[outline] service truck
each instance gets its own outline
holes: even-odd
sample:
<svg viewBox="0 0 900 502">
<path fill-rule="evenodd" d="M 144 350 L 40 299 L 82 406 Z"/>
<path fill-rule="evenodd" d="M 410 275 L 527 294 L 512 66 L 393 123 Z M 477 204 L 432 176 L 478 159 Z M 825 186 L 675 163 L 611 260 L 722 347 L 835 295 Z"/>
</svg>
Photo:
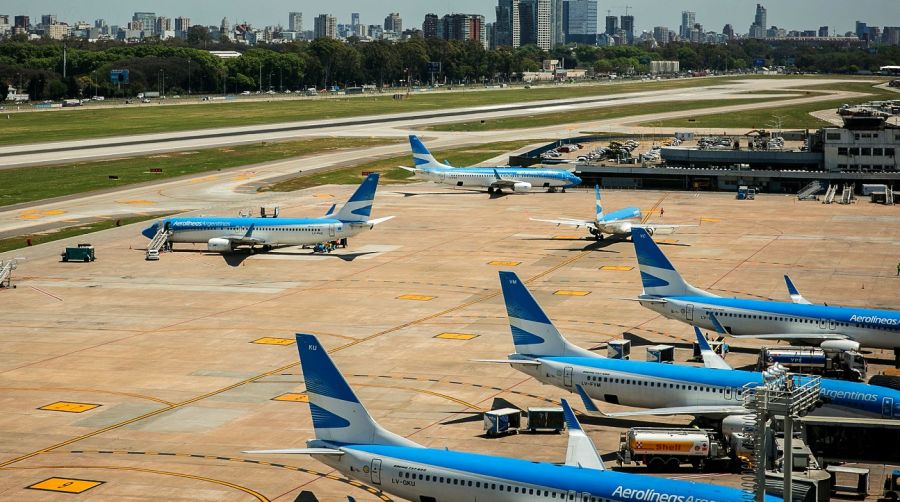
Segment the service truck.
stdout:
<svg viewBox="0 0 900 502">
<path fill-rule="evenodd" d="M 830 378 L 854 381 L 865 381 L 867 367 L 865 359 L 859 352 L 850 350 L 826 349 L 815 347 L 765 347 L 760 350 L 756 368 L 757 371 L 763 371 L 776 363 L 781 365 L 793 372 L 819 375 L 826 378 Z"/>
<path fill-rule="evenodd" d="M 659 428 L 637 427 L 632 428 L 621 434 L 618 458 L 620 465 L 628 465 L 632 463 L 642 463 L 654 471 L 673 470 L 678 469 L 681 464 L 690 464 L 697 468 L 701 468 L 713 461 L 730 461 L 730 457 L 714 431 L 706 429 L 688 428 Z"/>
</svg>

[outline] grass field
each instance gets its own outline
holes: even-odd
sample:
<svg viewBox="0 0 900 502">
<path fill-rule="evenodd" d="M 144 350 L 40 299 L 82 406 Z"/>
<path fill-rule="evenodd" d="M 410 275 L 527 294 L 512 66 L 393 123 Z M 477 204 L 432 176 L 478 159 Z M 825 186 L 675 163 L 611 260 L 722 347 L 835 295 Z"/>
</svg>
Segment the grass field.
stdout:
<svg viewBox="0 0 900 502">
<path fill-rule="evenodd" d="M 263 188 L 260 191 L 271 191 L 286 192 L 303 189 L 326 184 L 359 184 L 363 178 L 362 172 L 378 172 L 382 174 L 382 183 L 404 183 L 410 181 L 412 173 L 402 169 L 397 166 L 411 164 L 411 155 L 403 155 L 345 167 L 298 177 L 282 181 Z M 499 142 L 432 152 L 434 156 L 442 161 L 446 159 L 454 166 L 470 166 L 532 143 L 540 143 L 542 140 L 527 140 L 529 141 Z"/>
<path fill-rule="evenodd" d="M 212 171 L 342 149 L 362 148 L 397 142 L 401 139 L 375 138 L 316 138 L 303 140 L 269 143 L 261 143 L 184 152 L 176 152 L 143 157 L 123 158 L 106 161 L 96 161 L 54 166 L 29 167 L 0 170 L 0 207 L 9 205 L 103 189 L 120 187 L 132 184 Z M 150 172 L 151 167 L 161 169 L 163 173 L 155 174 Z M 117 180 L 109 179 L 116 175 Z"/>
<path fill-rule="evenodd" d="M 641 124 L 645 126 L 666 127 L 714 128 L 770 128 L 779 121 L 782 128 L 799 129 L 813 129 L 832 125 L 809 114 L 813 112 L 828 109 L 837 109 L 843 104 L 858 104 L 867 101 L 885 99 L 900 99 L 900 94 L 882 89 L 874 88 L 871 82 L 853 82 L 849 83 L 805 86 L 800 89 L 805 92 L 812 92 L 826 90 L 842 90 L 867 93 L 866 97 L 850 99 L 839 99 L 781 107 L 722 114 L 716 114 Z"/>
<path fill-rule="evenodd" d="M 138 216 L 117 220 L 107 220 L 61 228 L 57 230 L 23 235 L 4 239 L 0 239 L 0 253 L 27 247 L 29 238 L 32 245 L 36 245 L 86 234 L 139 222 L 163 217 L 174 213 L 161 213 L 159 214 Z"/>
<path fill-rule="evenodd" d="M 413 93 L 407 99 L 395 100 L 389 95 L 366 97 L 299 99 L 279 99 L 268 102 L 236 101 L 167 106 L 153 105 L 133 105 L 128 107 L 67 109 L 55 111 L 10 114 L 10 118 L 0 121 L 0 145 L 6 145 L 107 137 L 134 134 L 170 132 L 208 128 L 225 127 L 406 112 L 437 110 L 456 107 L 477 106 L 643 91 L 696 87 L 721 83 L 724 79 L 687 79 L 574 86 L 550 86 L 495 90 L 455 92 Z"/>
<path fill-rule="evenodd" d="M 476 121 L 445 124 L 431 127 L 427 129 L 439 131 L 479 131 L 528 128 L 552 125 L 604 120 L 638 115 L 719 107 L 740 104 L 747 104 L 772 101 L 772 99 L 760 98 L 750 98 L 738 100 L 673 101 L 639 104 L 634 104 L 601 108 L 578 109 L 562 113 L 550 113 Z"/>
</svg>

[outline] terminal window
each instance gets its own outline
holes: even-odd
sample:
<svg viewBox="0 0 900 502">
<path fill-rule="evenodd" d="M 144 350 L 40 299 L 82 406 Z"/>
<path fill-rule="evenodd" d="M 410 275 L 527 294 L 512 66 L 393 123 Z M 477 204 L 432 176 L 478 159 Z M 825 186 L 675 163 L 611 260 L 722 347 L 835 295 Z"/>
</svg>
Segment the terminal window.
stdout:
<svg viewBox="0 0 900 502">
<path fill-rule="evenodd" d="M 883 154 L 883 149 L 881 148 L 873 148 L 872 151 L 873 156 L 882 156 Z"/>
<path fill-rule="evenodd" d="M 895 149 L 893 148 L 885 148 L 884 151 L 884 156 L 893 158 L 895 155 Z"/>
<path fill-rule="evenodd" d="M 871 156 L 872 154 L 872 149 L 870 148 L 862 148 L 861 151 L 861 155 L 864 156 Z"/>
<path fill-rule="evenodd" d="M 846 147 L 839 147 L 838 150 L 838 155 L 845 156 L 848 154 L 848 148 Z"/>
<path fill-rule="evenodd" d="M 850 148 L 849 150 L 849 154 L 853 156 L 859 155 L 860 151 L 860 149 L 858 148 Z"/>
<path fill-rule="evenodd" d="M 840 140 L 841 138 L 841 134 L 839 133 L 827 133 L 826 138 L 828 140 Z"/>
</svg>

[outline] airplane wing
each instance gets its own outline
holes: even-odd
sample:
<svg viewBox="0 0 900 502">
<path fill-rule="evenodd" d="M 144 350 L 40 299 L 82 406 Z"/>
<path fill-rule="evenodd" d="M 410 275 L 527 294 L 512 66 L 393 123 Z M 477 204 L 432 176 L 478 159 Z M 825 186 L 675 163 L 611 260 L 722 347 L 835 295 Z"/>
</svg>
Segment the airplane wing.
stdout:
<svg viewBox="0 0 900 502">
<path fill-rule="evenodd" d="M 512 364 L 524 365 L 531 366 L 537 366 L 542 365 L 540 361 L 525 359 L 521 360 L 513 359 L 477 359 L 473 362 L 489 363 Z"/>
<path fill-rule="evenodd" d="M 788 292 L 793 303 L 798 304 L 803 304 L 808 305 L 813 304 L 805 299 L 799 292 L 788 275 L 784 275 L 784 278 Z"/>
<path fill-rule="evenodd" d="M 678 415 L 701 416 L 722 416 L 738 414 L 745 414 L 749 411 L 742 406 L 732 405 L 733 406 L 719 405 L 700 405 L 698 406 L 692 406 L 661 408 L 643 410 L 627 412 L 607 413 L 602 413 L 603 416 L 611 418 L 646 416 L 665 416 Z"/>
<path fill-rule="evenodd" d="M 691 224 L 633 224 L 631 228 L 642 228 L 653 234 L 669 234 L 680 228 L 689 227 L 695 227 L 699 225 Z"/>
<path fill-rule="evenodd" d="M 419 169 L 409 167 L 405 166 L 397 166 L 400 168 L 410 172 L 415 173 L 419 171 Z"/>
<path fill-rule="evenodd" d="M 502 177 L 496 169 L 494 169 L 495 180 L 491 183 L 491 187 L 498 188 L 507 188 L 511 189 L 514 188 L 514 185 L 519 182 L 518 180 L 507 178 Z"/>
<path fill-rule="evenodd" d="M 707 340 L 701 332 L 700 329 L 695 326 L 694 328 L 696 337 L 701 351 L 701 354 L 705 367 L 709 368 L 730 370 L 733 369 L 723 358 L 712 349 Z"/>
<path fill-rule="evenodd" d="M 264 239 L 260 239 L 252 236 L 255 229 L 255 224 L 251 224 L 244 235 L 234 235 L 221 237 L 228 240 L 234 245 L 258 245 L 267 243 Z"/>
<path fill-rule="evenodd" d="M 258 450 L 243 451 L 242 453 L 251 454 L 298 454 L 321 455 L 342 455 L 345 453 L 340 450 L 328 448 L 295 448 L 293 449 Z"/>
<path fill-rule="evenodd" d="M 572 225 L 578 228 L 585 226 L 592 226 L 596 223 L 594 221 L 582 220 L 571 218 L 562 217 L 556 220 L 550 219 L 546 219 L 528 218 L 533 221 L 545 222 L 554 224 L 559 225 Z"/>
<path fill-rule="evenodd" d="M 565 465 L 575 467 L 599 470 L 601 471 L 606 470 L 605 466 L 592 441 L 582 428 L 566 399 L 561 399 L 561 403 L 568 431 L 568 441 Z"/>
</svg>

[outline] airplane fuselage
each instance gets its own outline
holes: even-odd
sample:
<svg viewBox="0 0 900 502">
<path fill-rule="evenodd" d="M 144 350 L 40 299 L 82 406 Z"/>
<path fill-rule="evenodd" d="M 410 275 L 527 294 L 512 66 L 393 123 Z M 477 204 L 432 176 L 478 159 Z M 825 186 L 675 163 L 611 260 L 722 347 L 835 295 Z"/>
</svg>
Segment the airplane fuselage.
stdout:
<svg viewBox="0 0 900 502">
<path fill-rule="evenodd" d="M 762 384 L 761 373 L 738 370 L 728 370 L 615 359 L 578 357 L 533 357 L 542 363 L 538 366 L 513 364 L 515 368 L 543 382 L 575 393 L 575 384 L 581 385 L 592 399 L 616 404 L 647 409 L 696 406 L 740 406 L 745 388 Z M 830 379 L 821 379 L 821 394 L 827 403 L 814 414 L 829 416 L 900 419 L 900 391 L 885 387 Z M 510 359 L 523 357 L 511 354 Z"/>
<path fill-rule="evenodd" d="M 197 218 L 170 218 L 163 221 L 163 225 L 167 225 L 170 233 L 170 241 L 177 243 L 206 243 L 211 239 L 245 234 L 252 224 L 253 228 L 252 236 L 273 246 L 311 245 L 327 241 L 333 241 L 354 236 L 370 226 L 365 223 L 348 223 L 332 218 L 230 218 L 201 217 Z"/>
<path fill-rule="evenodd" d="M 580 502 L 662 500 L 673 502 L 711 502 L 740 501 L 742 492 L 737 489 L 664 479 L 654 479 L 651 487 L 644 476 L 528 461 L 517 459 L 435 449 L 368 445 L 336 445 L 344 455 L 313 455 L 317 460 L 338 470 L 347 476 L 404 499 L 441 502 L 446 501 L 484 501 L 511 502 L 534 501 L 571 501 Z"/>
<path fill-rule="evenodd" d="M 631 234 L 632 226 L 635 220 L 639 221 L 641 217 L 641 212 L 639 208 L 635 207 L 628 207 L 608 213 L 603 215 L 602 219 L 598 219 L 595 224 L 595 228 L 600 234 L 621 235 L 629 236 Z"/>
<path fill-rule="evenodd" d="M 746 299 L 693 296 L 665 297 L 665 302 L 643 301 L 642 305 L 667 317 L 707 329 L 715 329 L 709 317 L 710 311 L 729 333 L 739 336 L 752 336 L 782 334 L 804 334 L 823 335 L 823 340 L 830 336 L 842 335 L 864 347 L 888 349 L 900 348 L 900 312 L 850 307 L 796 304 L 792 303 Z"/>
<path fill-rule="evenodd" d="M 547 169 L 513 168 L 425 168 L 415 172 L 418 177 L 442 184 L 460 187 L 472 187 L 487 188 L 492 186 L 497 180 L 497 173 L 502 177 L 530 184 L 532 188 L 564 188 L 578 185 L 579 180 L 567 171 Z"/>
</svg>

